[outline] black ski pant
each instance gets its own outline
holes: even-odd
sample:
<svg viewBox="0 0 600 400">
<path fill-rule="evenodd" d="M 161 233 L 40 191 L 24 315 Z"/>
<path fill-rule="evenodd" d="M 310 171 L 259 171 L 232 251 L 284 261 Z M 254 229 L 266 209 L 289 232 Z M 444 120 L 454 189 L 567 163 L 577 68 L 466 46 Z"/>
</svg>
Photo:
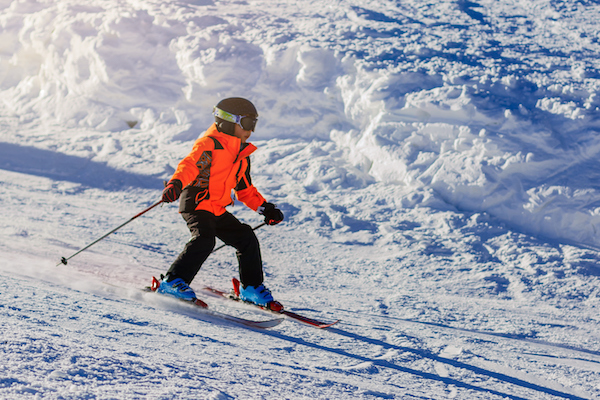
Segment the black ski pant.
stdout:
<svg viewBox="0 0 600 400">
<path fill-rule="evenodd" d="M 191 213 L 180 213 L 187 223 L 192 237 L 183 250 L 171 266 L 167 274 L 169 280 L 180 278 L 190 284 L 215 246 L 217 238 L 236 249 L 239 266 L 240 281 L 245 286 L 259 286 L 263 281 L 263 275 L 262 262 L 259 244 L 253 230 L 249 225 L 241 223 L 237 218 L 227 211 L 219 217 L 207 211 L 196 211 Z"/>
</svg>

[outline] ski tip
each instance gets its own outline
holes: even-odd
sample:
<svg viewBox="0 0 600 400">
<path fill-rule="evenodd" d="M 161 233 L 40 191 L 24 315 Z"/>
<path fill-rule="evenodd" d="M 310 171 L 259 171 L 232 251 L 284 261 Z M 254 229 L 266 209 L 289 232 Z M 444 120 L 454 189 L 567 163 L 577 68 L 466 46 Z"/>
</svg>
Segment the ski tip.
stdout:
<svg viewBox="0 0 600 400">
<path fill-rule="evenodd" d="M 274 327 L 278 325 L 284 321 L 284 318 L 276 318 L 278 319 L 274 319 L 263 321 L 253 321 L 246 325 L 257 328 L 266 329 Z"/>
<path fill-rule="evenodd" d="M 321 324 L 317 326 L 319 329 L 323 329 L 328 328 L 335 325 L 341 321 L 339 320 L 333 321 L 335 322 L 325 324 Z"/>
</svg>

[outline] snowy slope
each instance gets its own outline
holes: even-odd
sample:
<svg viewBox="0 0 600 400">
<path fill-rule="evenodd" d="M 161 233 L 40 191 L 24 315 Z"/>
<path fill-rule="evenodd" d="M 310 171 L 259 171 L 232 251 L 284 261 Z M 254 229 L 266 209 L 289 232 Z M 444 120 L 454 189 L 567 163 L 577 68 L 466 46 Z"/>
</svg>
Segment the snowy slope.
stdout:
<svg viewBox="0 0 600 400">
<path fill-rule="evenodd" d="M 0 398 L 401 399 L 513 399 L 600 398 L 599 248 L 598 110 L 600 30 L 598 1 L 326 1 L 100 0 L 84 3 L 67 0 L 0 0 L 0 268 L 0 323 L 1 329 Z M 137 290 L 168 268 L 190 235 L 173 204 L 156 208 L 59 268 L 55 264 L 158 200 L 162 184 L 210 121 L 213 104 L 228 96 L 244 96 L 256 103 L 261 119 L 252 140 L 259 148 L 253 157 L 253 183 L 286 213 L 285 224 L 259 229 L 268 287 L 292 310 L 341 324 L 323 332 L 287 321 L 269 331 L 246 329 Z M 205 284 L 226 289 L 238 268 L 230 248 L 212 254 L 192 286 L 198 290 Z M 238 203 L 230 211 L 254 227 L 262 219 Z M 214 307 L 254 318 L 265 317 L 208 299 Z"/>
</svg>

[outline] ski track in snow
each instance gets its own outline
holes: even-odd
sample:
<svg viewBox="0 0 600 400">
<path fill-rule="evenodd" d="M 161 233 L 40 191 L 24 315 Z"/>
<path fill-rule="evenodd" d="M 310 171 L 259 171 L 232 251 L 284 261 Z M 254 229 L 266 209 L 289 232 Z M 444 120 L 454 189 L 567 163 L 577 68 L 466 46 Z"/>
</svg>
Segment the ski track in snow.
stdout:
<svg viewBox="0 0 600 400">
<path fill-rule="evenodd" d="M 600 86 L 598 0 L 467 1 L 313 0 L 302 1 L 100 0 L 84 4 L 70 0 L 0 0 L 0 266 L 0 398 L 97 399 L 591 399 L 600 398 L 599 259 L 598 90 Z M 323 331 L 287 321 L 270 330 L 255 330 L 200 313 L 186 305 L 138 290 L 167 269 L 190 235 L 174 205 L 161 205 L 60 267 L 55 264 L 158 200 L 163 183 L 211 120 L 210 110 L 221 98 L 240 95 L 250 98 L 260 110 L 259 125 L 251 140 L 259 147 L 252 160 L 254 185 L 286 213 L 285 223 L 255 231 L 261 242 L 267 285 L 292 311 L 339 324 Z M 191 286 L 227 288 L 238 267 L 231 248 L 213 253 Z M 206 298 L 218 310 L 250 318 L 269 318 L 265 314 Z M 259 216 L 238 203 L 230 211 L 253 227 L 262 222 Z"/>
<path fill-rule="evenodd" d="M 148 391 L 154 396 L 201 397 L 215 393 L 235 393 L 243 398 L 279 396 L 297 398 L 312 396 L 325 397 L 361 394 L 388 397 L 407 388 L 405 379 L 398 381 L 398 374 L 404 373 L 414 378 L 425 378 L 442 390 L 444 385 L 492 395 L 528 398 L 527 391 L 521 396 L 513 395 L 514 388 L 569 398 L 579 398 L 555 383 L 530 377 L 528 373 L 497 364 L 499 359 L 477 353 L 491 346 L 491 354 L 508 351 L 516 355 L 525 349 L 540 348 L 553 351 L 545 356 L 554 358 L 555 363 L 574 361 L 584 357 L 598 370 L 600 354 L 553 344 L 431 324 L 400 321 L 400 329 L 375 324 L 365 333 L 383 332 L 384 338 L 365 336 L 349 325 L 324 331 L 288 326 L 278 331 L 255 331 L 186 312 L 181 305 L 136 291 L 117 295 L 112 288 L 87 280 L 71 280 L 70 289 L 46 281 L 46 285 L 39 285 L 39 281 L 26 278 L 19 282 L 20 294 L 3 300 L 3 314 L 16 324 L 3 341 L 8 367 L 16 367 L 27 372 L 18 380 L 7 379 L 4 383 L 14 389 L 11 393 L 49 393 L 68 382 L 68 392 L 75 396 L 101 395 L 107 390 L 120 398 Z M 435 342 L 448 339 L 436 336 L 436 330 L 459 332 L 471 339 L 456 347 L 457 336 L 452 339 L 455 344 L 441 347 L 439 353 Z M 436 350 L 421 347 L 423 339 L 404 329 L 407 323 L 421 328 L 426 325 L 425 335 Z M 498 389 L 481 388 L 477 381 L 482 378 L 497 381 Z M 267 392 L 253 381 L 252 376 L 257 376 L 262 385 L 279 387 Z M 17 283 L 15 278 L 3 279 L 3 290 Z M 360 320 L 364 323 L 383 319 L 364 314 Z M 487 342 L 473 347 L 472 339 L 483 339 Z M 144 296 L 148 297 L 140 308 L 139 299 Z M 177 346 L 187 349 L 184 353 L 174 350 Z M 301 386 L 301 381 L 309 381 L 309 387 Z M 194 387 L 194 382 L 202 382 L 201 387 Z M 222 369 L 231 371 L 224 377 Z M 539 352 L 530 356 L 543 357 Z M 181 312 L 191 318 L 181 318 Z"/>
</svg>

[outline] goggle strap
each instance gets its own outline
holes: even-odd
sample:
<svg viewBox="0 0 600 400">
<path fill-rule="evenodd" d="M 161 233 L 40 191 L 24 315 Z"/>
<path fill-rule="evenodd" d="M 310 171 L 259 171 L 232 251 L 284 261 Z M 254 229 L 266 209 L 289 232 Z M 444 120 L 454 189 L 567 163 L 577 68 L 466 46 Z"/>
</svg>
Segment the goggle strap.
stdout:
<svg viewBox="0 0 600 400">
<path fill-rule="evenodd" d="M 214 111 L 213 112 L 214 116 L 215 116 L 224 120 L 235 124 L 239 124 L 242 118 L 241 116 L 229 113 L 216 107 L 214 107 Z"/>
</svg>

